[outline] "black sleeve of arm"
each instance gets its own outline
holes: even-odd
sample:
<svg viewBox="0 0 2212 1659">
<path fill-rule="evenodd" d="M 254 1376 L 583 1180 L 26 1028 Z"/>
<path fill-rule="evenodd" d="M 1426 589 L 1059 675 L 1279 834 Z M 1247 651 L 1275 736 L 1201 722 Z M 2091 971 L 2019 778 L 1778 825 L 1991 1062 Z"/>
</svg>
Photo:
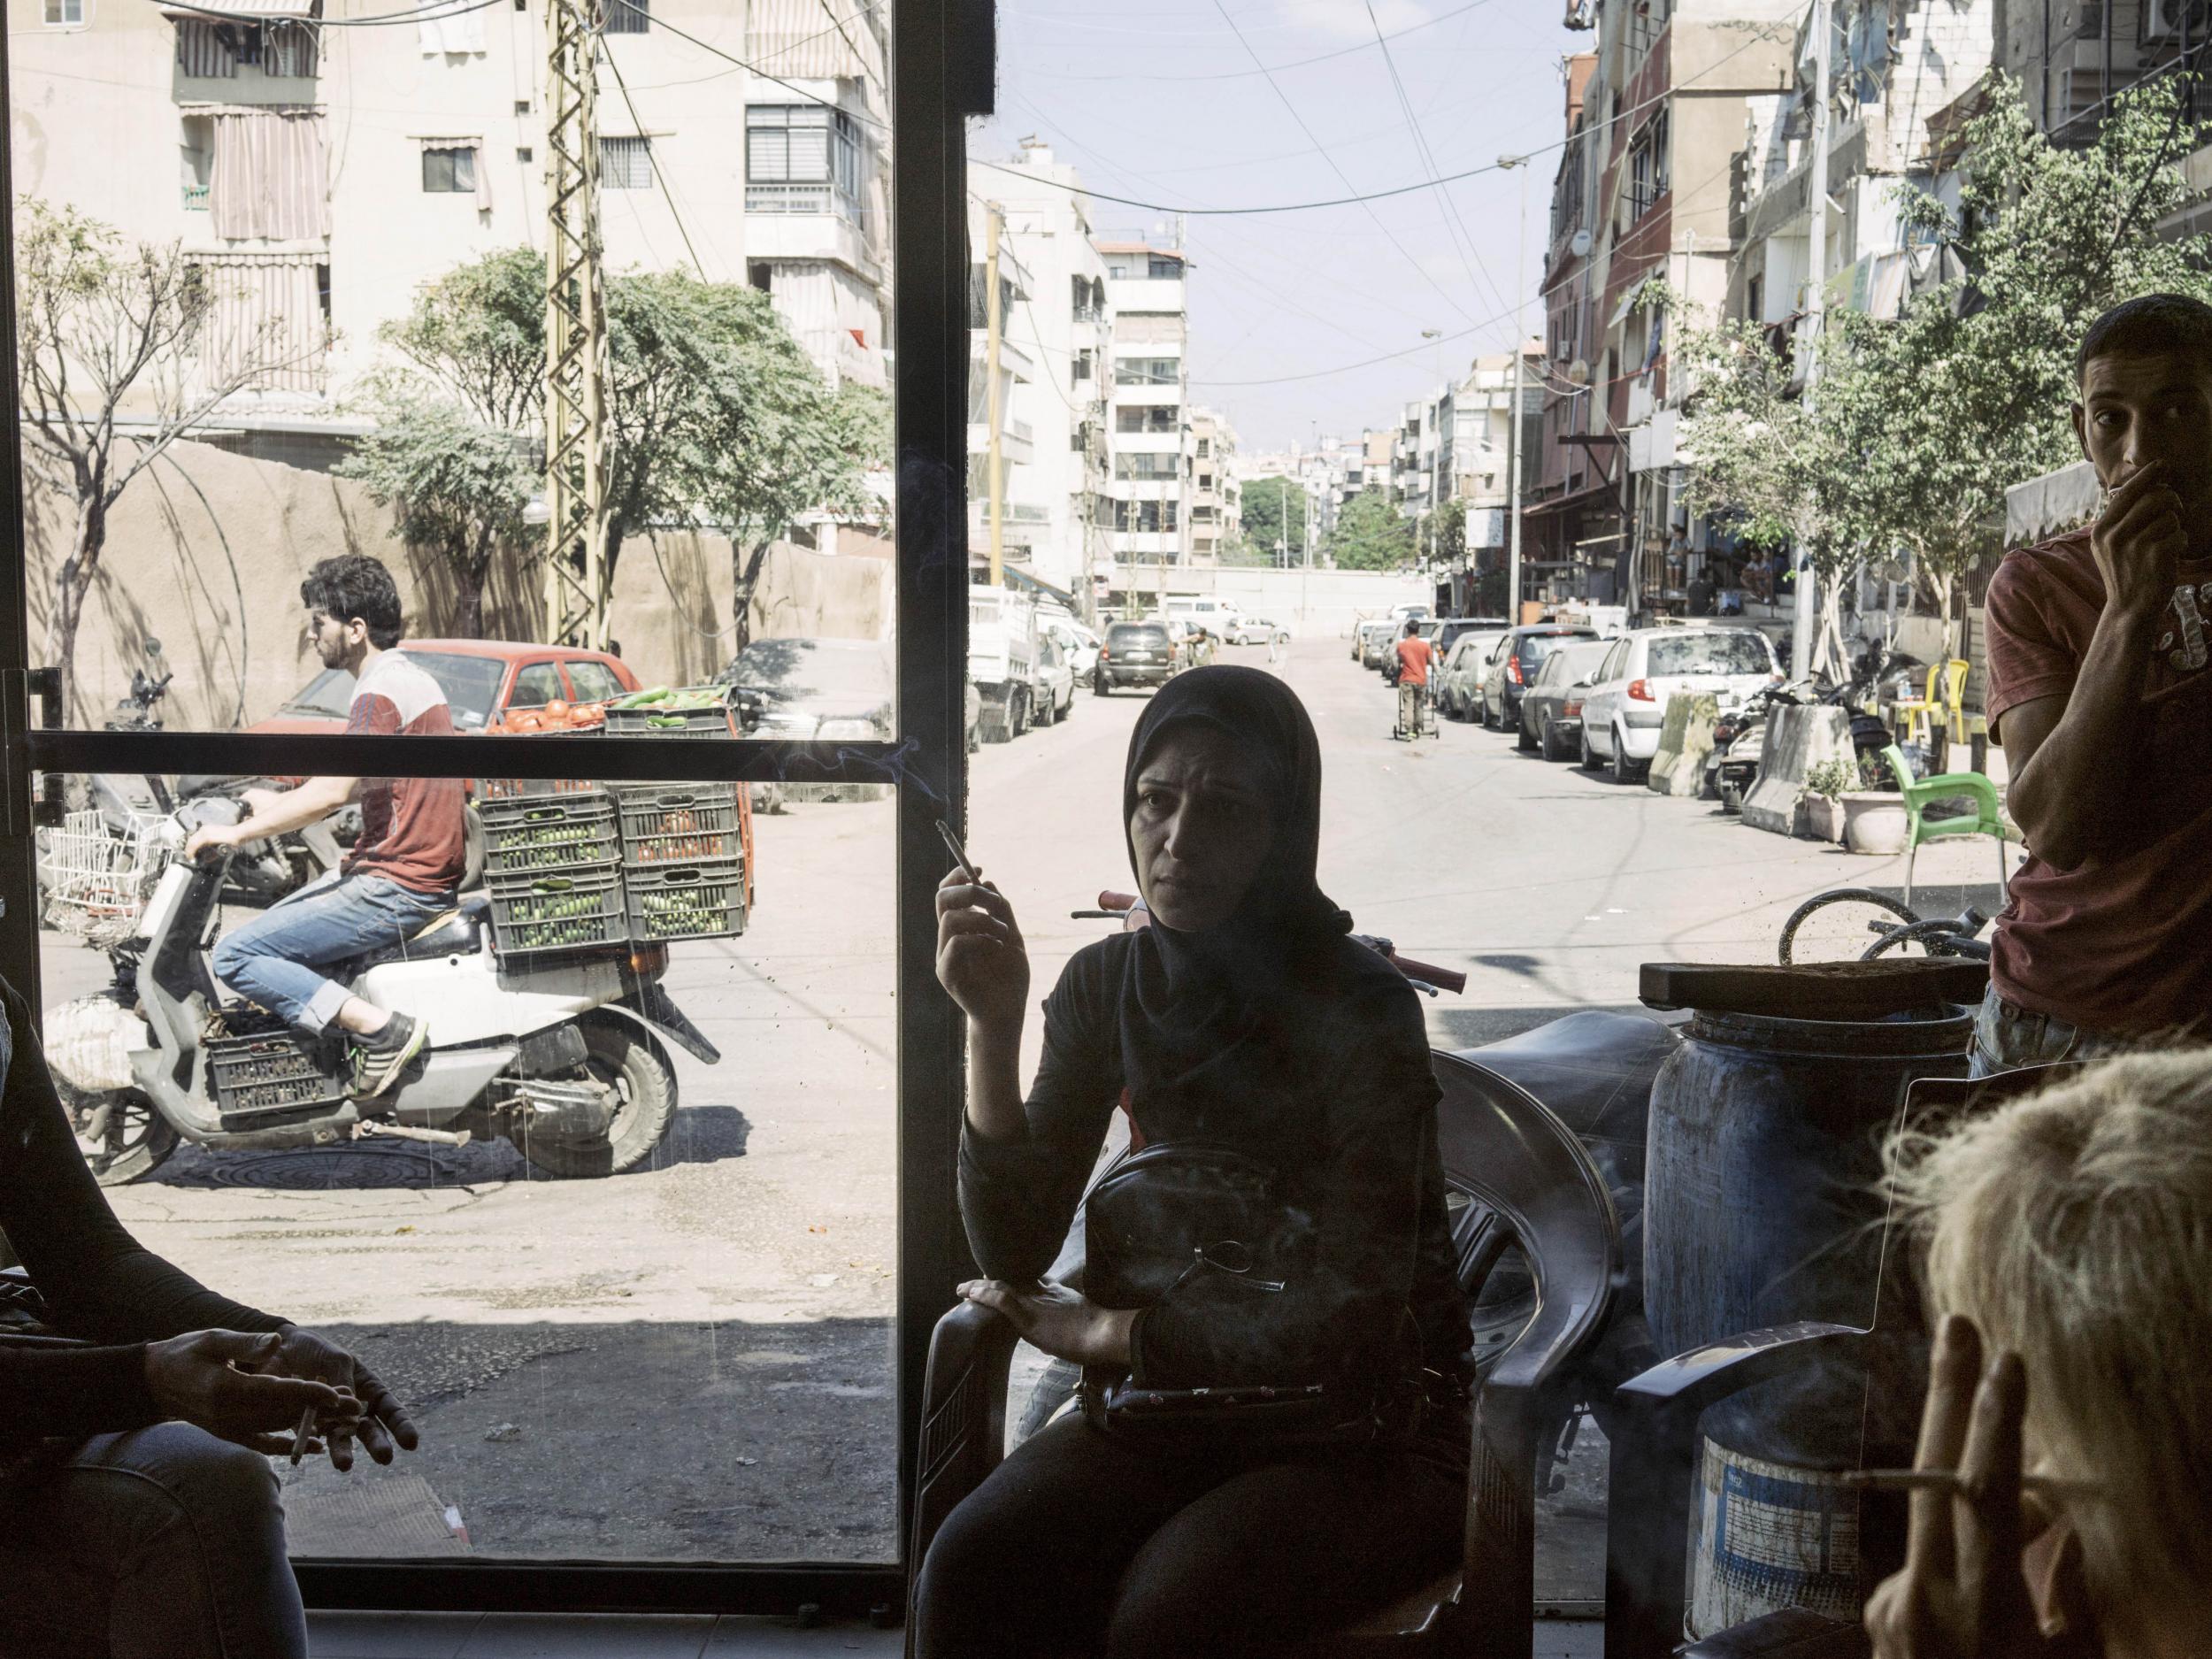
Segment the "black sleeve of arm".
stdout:
<svg viewBox="0 0 2212 1659">
<path fill-rule="evenodd" d="M 1402 984 L 1363 995 L 1348 1010 L 1355 1024 L 1342 1050 L 1355 1056 L 1331 1081 L 1325 1164 L 1311 1188 L 1317 1195 L 1318 1233 L 1312 1271 L 1280 1294 L 1263 1296 L 1198 1278 L 1138 1317 L 1133 1369 L 1136 1381 L 1164 1388 L 1324 1379 L 1345 1371 L 1367 1375 L 1393 1364 L 1411 1300 L 1420 1242 L 1424 1179 L 1437 1098 L 1425 1025 L 1414 992 Z"/>
<path fill-rule="evenodd" d="M 1058 1256 L 1102 1143 L 1120 1091 L 1118 1026 L 1113 1018 L 1112 979 L 1097 948 L 1088 948 L 1072 958 L 1044 1004 L 1043 1051 L 1037 1075 L 1025 1103 L 1025 1133 L 1018 1139 L 994 1142 L 978 1135 L 964 1118 L 960 1148 L 959 1201 L 971 1249 L 985 1276 L 1022 1285 L 1038 1279 Z"/>
<path fill-rule="evenodd" d="M 12 987 L 1 986 L 13 1048 L 0 1094 L 0 1226 L 47 1305 L 53 1325 L 63 1333 L 107 1347 L 159 1340 L 197 1329 L 274 1331 L 286 1322 L 221 1296 L 144 1248 L 119 1223 L 81 1155 L 47 1066 L 27 1003 Z M 0 1402 L 0 1421 L 13 1409 Z"/>
</svg>

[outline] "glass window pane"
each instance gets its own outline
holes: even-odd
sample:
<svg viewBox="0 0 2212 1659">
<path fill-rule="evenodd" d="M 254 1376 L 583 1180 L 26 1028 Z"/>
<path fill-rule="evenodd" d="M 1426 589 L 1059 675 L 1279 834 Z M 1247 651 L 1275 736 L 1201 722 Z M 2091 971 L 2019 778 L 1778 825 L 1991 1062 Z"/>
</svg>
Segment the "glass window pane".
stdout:
<svg viewBox="0 0 2212 1659">
<path fill-rule="evenodd" d="M 622 695 L 626 688 L 608 665 L 589 659 L 572 658 L 564 664 L 575 700 L 588 702 L 604 701 Z"/>
<path fill-rule="evenodd" d="M 508 698 L 508 706 L 517 708 L 535 708 L 558 700 L 565 701 L 565 688 L 558 668 L 551 661 L 526 664 L 517 673 L 512 689 Z"/>
<path fill-rule="evenodd" d="M 745 785 L 574 786 L 518 795 L 495 780 L 399 795 L 468 814 L 458 903 L 442 893 L 306 919 L 325 851 L 360 864 L 378 856 L 377 808 L 196 870 L 174 857 L 185 822 L 232 816 L 243 782 L 201 781 L 178 814 L 175 779 L 70 777 L 71 818 L 39 837 L 47 1032 L 73 1117 L 121 1221 L 148 1248 L 228 1296 L 319 1329 L 365 1359 L 409 1405 L 424 1443 L 388 1469 L 276 1464 L 296 1555 L 703 1561 L 895 1559 L 892 802 L 803 792 L 757 815 L 740 807 Z M 250 1003 L 305 1018 L 322 974 L 369 1004 L 421 1022 L 427 1048 L 375 1102 L 349 1102 L 346 1037 L 296 1040 Z M 173 1029 L 220 1064 L 189 1106 L 243 1143 L 176 1132 L 150 1091 L 173 1074 Z M 719 1055 L 702 1058 L 670 1025 L 639 1024 L 641 973 Z M 214 945 L 152 975 L 155 946 L 205 923 Z"/>
</svg>

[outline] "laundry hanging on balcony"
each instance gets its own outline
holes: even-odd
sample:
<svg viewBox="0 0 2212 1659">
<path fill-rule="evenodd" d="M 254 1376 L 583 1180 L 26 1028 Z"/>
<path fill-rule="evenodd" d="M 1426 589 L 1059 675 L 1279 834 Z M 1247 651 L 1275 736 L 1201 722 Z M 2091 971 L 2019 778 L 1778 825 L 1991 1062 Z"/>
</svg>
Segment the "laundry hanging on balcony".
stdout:
<svg viewBox="0 0 2212 1659">
<path fill-rule="evenodd" d="M 188 78 L 235 79 L 242 65 L 257 65 L 265 76 L 311 78 L 319 73 L 317 26 L 320 0 L 211 0 L 207 5 L 165 5 L 162 12 L 177 25 L 177 67 Z"/>
</svg>

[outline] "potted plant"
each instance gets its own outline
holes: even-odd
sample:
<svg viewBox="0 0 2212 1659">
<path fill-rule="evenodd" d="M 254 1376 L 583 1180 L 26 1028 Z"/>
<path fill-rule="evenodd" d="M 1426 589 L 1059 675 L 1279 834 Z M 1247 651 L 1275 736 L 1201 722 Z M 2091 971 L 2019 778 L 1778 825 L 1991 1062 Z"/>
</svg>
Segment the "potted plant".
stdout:
<svg viewBox="0 0 2212 1659">
<path fill-rule="evenodd" d="M 1909 833 L 1909 818 L 1894 778 L 1885 758 L 1870 755 L 1861 759 L 1859 787 L 1841 795 L 1844 816 L 1844 840 L 1848 851 L 1861 855 L 1893 856 L 1905 850 Z"/>
<path fill-rule="evenodd" d="M 1834 842 L 1842 841 L 1845 818 L 1841 797 L 1857 780 L 1855 766 L 1846 760 L 1835 759 L 1816 764 L 1808 769 L 1798 812 L 1798 833 L 1804 837 Z"/>
</svg>

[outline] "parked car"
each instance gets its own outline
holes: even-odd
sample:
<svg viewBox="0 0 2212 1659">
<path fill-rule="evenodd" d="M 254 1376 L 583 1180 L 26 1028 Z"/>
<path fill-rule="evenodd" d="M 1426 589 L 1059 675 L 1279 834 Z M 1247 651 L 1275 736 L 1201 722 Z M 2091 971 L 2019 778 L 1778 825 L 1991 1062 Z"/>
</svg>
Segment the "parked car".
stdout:
<svg viewBox="0 0 2212 1659">
<path fill-rule="evenodd" d="M 1564 641 L 1595 639 L 1594 631 L 1557 624 L 1539 624 L 1512 628 L 1500 643 L 1486 671 L 1481 695 L 1481 717 L 1484 726 L 1502 731 L 1516 727 L 1522 695 L 1550 651 Z"/>
<path fill-rule="evenodd" d="M 1081 623 L 1056 616 L 1046 618 L 1046 626 L 1058 641 L 1079 685 L 1091 684 L 1101 641 L 1098 635 Z"/>
<path fill-rule="evenodd" d="M 556 703 L 596 704 L 644 688 L 625 661 L 608 653 L 575 648 L 493 641 L 411 638 L 396 648 L 431 674 L 447 695 L 453 724 L 459 733 L 476 733 L 502 721 L 511 710 L 539 709 Z M 356 678 L 349 671 L 334 668 L 322 670 L 270 717 L 247 729 L 255 733 L 310 733 L 342 731 L 349 715 Z"/>
<path fill-rule="evenodd" d="M 1522 749 L 1537 748 L 1547 761 L 1566 760 L 1577 753 L 1585 690 L 1610 649 L 1610 641 L 1584 639 L 1559 646 L 1548 655 L 1522 700 L 1519 714 Z"/>
<path fill-rule="evenodd" d="M 1394 660 L 1395 641 L 1403 635 L 1403 622 L 1402 618 L 1363 624 L 1360 634 L 1360 660 L 1363 665 L 1379 672 Z"/>
<path fill-rule="evenodd" d="M 1175 640 L 1165 620 L 1118 622 L 1109 626 L 1102 645 L 1094 679 L 1095 694 L 1104 697 L 1118 689 L 1137 687 L 1157 688 L 1181 669 L 1181 660 Z"/>
<path fill-rule="evenodd" d="M 1436 649 L 1440 658 L 1448 655 L 1458 640 L 1468 633 L 1479 631 L 1502 632 L 1511 626 L 1504 618 L 1459 617 L 1443 619 L 1432 634 L 1425 626 L 1423 631 Z"/>
<path fill-rule="evenodd" d="M 1239 646 L 1265 644 L 1276 638 L 1290 639 L 1293 631 L 1286 626 L 1265 617 L 1241 615 L 1224 628 L 1229 643 Z"/>
<path fill-rule="evenodd" d="M 1437 681 L 1436 696 L 1439 709 L 1443 717 L 1461 721 L 1473 718 L 1480 687 L 1492 655 L 1506 631 L 1502 627 L 1495 629 L 1478 629 L 1460 634 L 1446 654 Z"/>
<path fill-rule="evenodd" d="M 1038 642 L 1033 710 L 1033 724 L 1041 726 L 1054 724 L 1072 710 L 1077 680 L 1069 656 L 1057 629 L 1041 629 Z"/>
<path fill-rule="evenodd" d="M 1166 629 L 1173 649 L 1178 671 L 1196 665 L 1196 627 L 1185 616 L 1155 611 L 1143 619 Z"/>
<path fill-rule="evenodd" d="M 1771 644 L 1763 633 L 1747 627 L 1669 626 L 1632 631 L 1615 641 L 1586 693 L 1578 745 L 1582 764 L 1594 769 L 1601 759 L 1609 763 L 1617 782 L 1633 781 L 1655 752 L 1668 701 L 1675 693 L 1711 693 L 1724 710 L 1737 706 L 1781 679 Z"/>
</svg>

